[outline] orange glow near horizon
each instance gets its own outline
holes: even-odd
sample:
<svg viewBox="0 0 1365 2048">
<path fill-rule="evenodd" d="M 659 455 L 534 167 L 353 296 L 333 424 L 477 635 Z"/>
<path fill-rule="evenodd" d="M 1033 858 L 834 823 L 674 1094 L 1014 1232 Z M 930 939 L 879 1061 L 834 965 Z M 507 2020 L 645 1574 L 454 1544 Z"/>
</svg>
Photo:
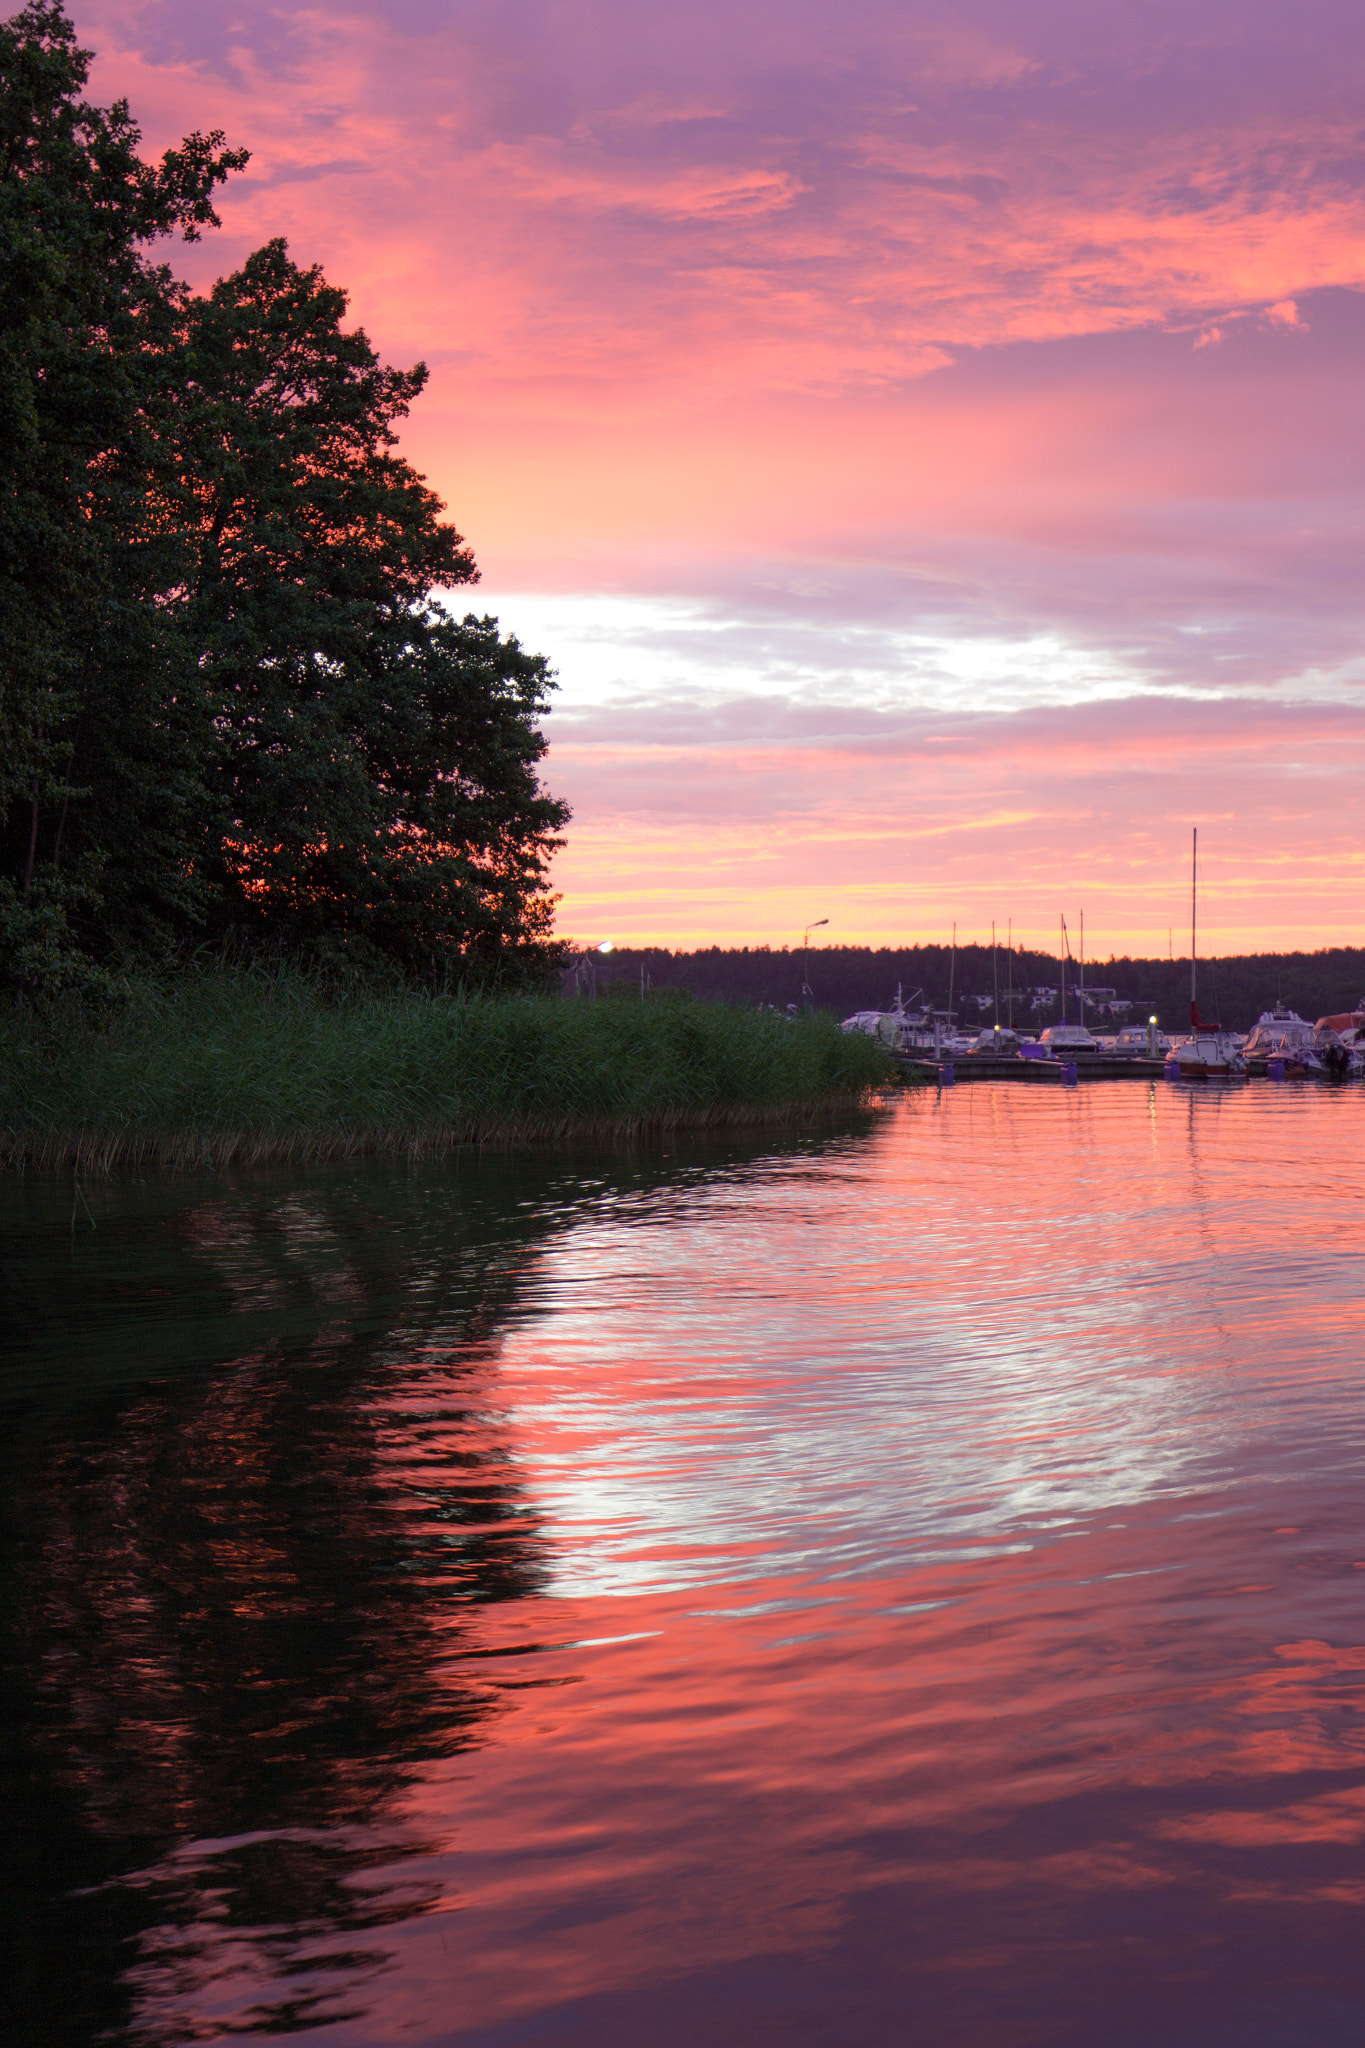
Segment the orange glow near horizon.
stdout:
<svg viewBox="0 0 1365 2048">
<path fill-rule="evenodd" d="M 201 285 L 273 234 L 350 291 L 353 312 L 389 360 L 432 369 L 403 441 L 472 543 L 485 583 L 452 603 L 495 612 L 560 670 L 546 781 L 576 809 L 556 875 L 560 929 L 666 944 L 780 942 L 817 910 L 849 941 L 903 942 L 1013 918 L 1039 941 L 1078 900 L 1115 950 L 1157 952 L 1185 915 L 1181 867 L 1190 822 L 1207 826 L 1212 949 L 1355 943 L 1365 628 L 1358 564 L 1365 533 L 1365 418 L 1357 369 L 1365 332 L 1365 190 L 1354 167 L 1365 34 L 1319 0 L 1293 24 L 1263 1 L 1216 0 L 1191 27 L 1130 13 L 879 7 L 622 10 L 611 0 L 525 23 L 400 0 L 292 12 L 251 0 L 228 18 L 97 0 L 76 10 L 100 98 L 126 93 L 155 151 L 191 128 L 224 127 L 254 158 L 222 199 L 223 232 L 175 259 Z"/>
</svg>

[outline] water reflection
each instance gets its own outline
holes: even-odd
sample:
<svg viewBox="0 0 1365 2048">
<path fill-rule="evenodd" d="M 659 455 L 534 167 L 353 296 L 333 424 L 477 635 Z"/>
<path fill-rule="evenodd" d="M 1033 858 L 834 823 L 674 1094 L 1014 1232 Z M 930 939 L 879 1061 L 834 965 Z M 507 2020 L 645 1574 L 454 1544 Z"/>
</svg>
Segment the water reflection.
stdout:
<svg viewBox="0 0 1365 2048">
<path fill-rule="evenodd" d="M 1286 2048 L 1365 2036 L 1360 1860 L 1365 1841 L 1365 1608 L 1359 1343 L 1365 1264 L 1355 1219 L 1365 1091 L 1242 1091 L 1223 1097 L 1100 1085 L 1067 1093 L 985 1087 L 917 1097 L 856 1129 L 681 1160 L 551 1167 L 490 1159 L 428 1174 L 380 1169 L 184 1191 L 90 1191 L 95 1227 L 31 1196 L 10 1232 L 6 1617 L 12 1705 L 23 1743 L 12 1894 L 29 2042 L 175 2042 L 313 2030 L 332 2048 L 389 2038 L 490 2048 L 807 2040 L 853 2048 L 913 2037 L 926 2048 Z"/>
<path fill-rule="evenodd" d="M 21 1925 L 30 2038 L 86 2040 L 136 2013 L 138 2038 L 197 2038 L 225 1978 L 235 1987 L 218 2025 L 288 2031 L 356 2010 L 357 1987 L 387 1955 L 374 1930 L 422 1911 L 437 1887 L 404 1871 L 430 1838 L 397 1818 L 396 1800 L 422 1766 L 477 1742 L 506 1697 L 490 1665 L 451 1662 L 477 1640 L 479 1611 L 532 1594 L 544 1579 L 543 1540 L 509 1459 L 497 1382 L 498 1341 L 538 1252 L 584 1195 L 493 1167 L 472 1191 L 446 1178 L 425 1189 L 392 1174 L 315 1178 L 309 1189 L 211 1186 L 195 1200 L 95 1190 L 68 1231 L 59 1196 L 16 1198 L 9 1341 L 11 1686 L 26 1741 L 31 1820 L 15 1839 L 31 1865 L 7 1891 L 22 1912 L 54 1813 L 83 1839 L 57 1877 L 84 1879 L 52 1929 Z M 120 1944 L 121 1995 L 109 1998 L 107 1939 Z M 233 1340 L 272 1326 L 285 1334 L 233 1356 Z M 80 1405 L 80 1378 L 114 1388 L 95 1408 Z"/>
</svg>

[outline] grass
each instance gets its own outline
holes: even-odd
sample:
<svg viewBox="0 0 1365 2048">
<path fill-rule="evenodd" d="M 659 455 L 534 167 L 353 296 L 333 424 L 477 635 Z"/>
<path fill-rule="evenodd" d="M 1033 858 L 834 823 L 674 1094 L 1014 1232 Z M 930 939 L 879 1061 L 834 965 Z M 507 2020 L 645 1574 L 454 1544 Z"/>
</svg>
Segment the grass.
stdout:
<svg viewBox="0 0 1365 2048">
<path fill-rule="evenodd" d="M 818 1108 L 850 1107 L 893 1076 L 892 1064 L 870 1041 L 816 1014 L 790 1023 L 775 1014 L 700 1004 L 510 998 L 455 1000 L 391 993 L 328 1003 L 303 977 L 217 970 L 135 987 L 121 1010 L 103 1021 L 12 1016 L 0 1026 L 0 1165 L 104 1173 L 118 1166 L 306 1161 L 384 1151 L 435 1152 L 461 1145 L 605 1138 L 775 1122 Z"/>
</svg>

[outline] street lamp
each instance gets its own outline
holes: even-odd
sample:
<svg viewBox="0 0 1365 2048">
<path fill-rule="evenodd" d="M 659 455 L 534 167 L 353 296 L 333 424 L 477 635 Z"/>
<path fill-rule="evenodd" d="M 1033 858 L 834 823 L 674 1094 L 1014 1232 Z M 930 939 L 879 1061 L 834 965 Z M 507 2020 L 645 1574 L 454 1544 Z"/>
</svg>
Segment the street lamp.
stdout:
<svg viewBox="0 0 1365 2048">
<path fill-rule="evenodd" d="M 803 931 L 803 953 L 801 999 L 803 1009 L 813 1007 L 813 995 L 807 981 L 808 947 L 809 931 L 829 924 L 828 917 L 811 922 Z"/>
<path fill-rule="evenodd" d="M 590 978 L 592 998 L 596 998 L 597 993 L 596 978 L 596 956 L 610 954 L 614 949 L 614 942 L 609 939 L 579 948 L 575 967 L 576 994 L 582 996 L 582 976 L 586 968 Z"/>
</svg>

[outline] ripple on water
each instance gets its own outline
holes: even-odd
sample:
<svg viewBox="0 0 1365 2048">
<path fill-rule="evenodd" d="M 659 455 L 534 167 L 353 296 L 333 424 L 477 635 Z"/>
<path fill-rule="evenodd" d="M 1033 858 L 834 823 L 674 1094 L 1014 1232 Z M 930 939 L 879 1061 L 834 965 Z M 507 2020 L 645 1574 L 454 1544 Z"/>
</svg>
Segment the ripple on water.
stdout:
<svg viewBox="0 0 1365 2048">
<path fill-rule="evenodd" d="M 796 1141 L 556 1163 L 491 1159 L 89 1191 L 92 1228 L 39 1188 L 8 1195 L 8 1658 L 25 1754 L 9 1909 L 28 1956 L 32 2039 L 169 2041 L 309 2030 L 322 2042 L 863 2043 L 966 2047 L 1355 2043 L 1365 2036 L 1361 1850 L 1365 1840 L 1360 1191 L 1365 1091 L 1093 1084 L 1066 1092 L 975 1083 Z"/>
</svg>

